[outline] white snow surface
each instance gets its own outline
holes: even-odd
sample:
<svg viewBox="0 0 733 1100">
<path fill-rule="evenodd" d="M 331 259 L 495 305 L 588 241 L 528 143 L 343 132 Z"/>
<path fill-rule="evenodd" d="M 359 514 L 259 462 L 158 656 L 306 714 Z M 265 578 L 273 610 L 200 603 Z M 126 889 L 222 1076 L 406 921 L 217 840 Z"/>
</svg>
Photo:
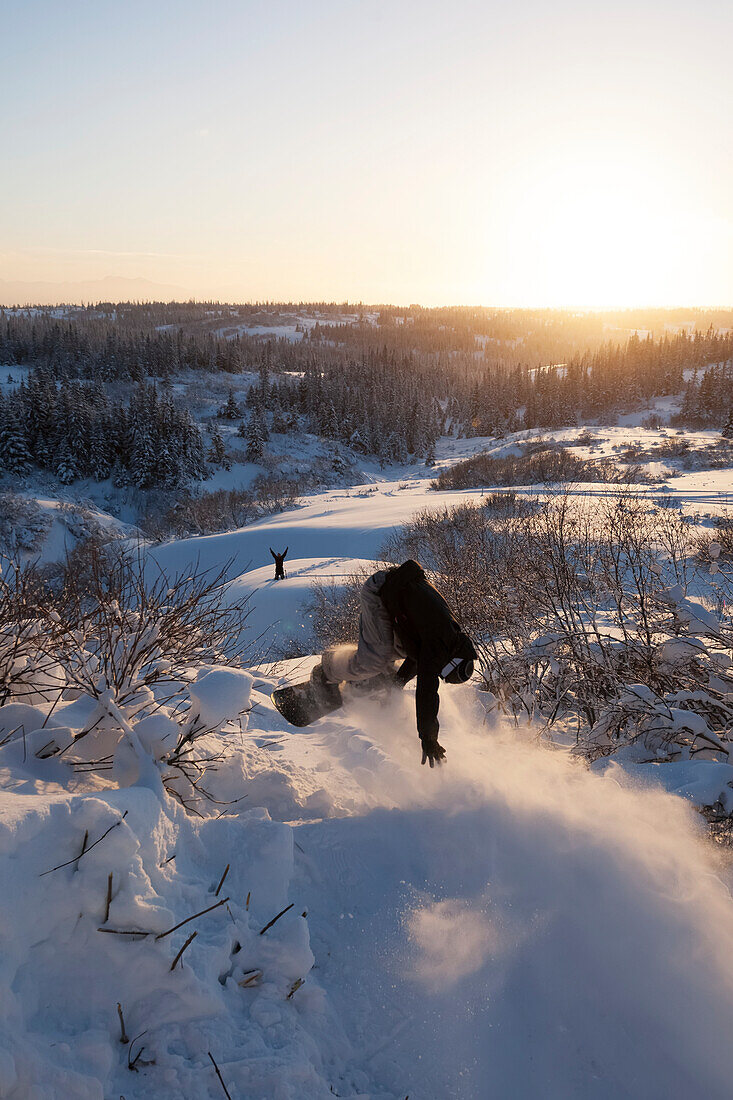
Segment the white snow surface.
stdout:
<svg viewBox="0 0 733 1100">
<path fill-rule="evenodd" d="M 289 730 L 268 699 L 274 678 L 258 676 L 248 730 L 222 735 L 235 749 L 219 796 L 248 798 L 221 818 L 194 819 L 144 785 L 95 792 L 45 791 L 40 777 L 1 797 L 0 857 L 3 863 L 0 1094 L 10 1099 L 215 1098 L 220 1087 L 207 1053 L 213 1053 L 232 1096 L 300 1100 L 341 1096 L 392 1100 L 454 1097 L 727 1098 L 733 1079 L 733 1052 L 727 1039 L 733 998 L 733 908 L 724 867 L 688 803 L 661 790 L 633 784 L 619 767 L 596 775 L 565 753 L 543 748 L 507 724 L 487 725 L 474 689 L 443 689 L 442 717 L 448 764 L 434 771 L 420 767 L 410 693 L 383 701 L 350 699 L 342 713 L 303 731 Z M 215 902 L 214 892 L 227 863 L 223 906 L 159 940 L 101 933 L 100 927 L 161 933 Z M 79 853 L 85 830 L 91 844 L 113 824 L 115 828 L 77 863 L 42 874 Z M 132 1047 L 120 1043 L 116 1003 L 122 1004 L 129 1037 L 145 1032 Z M 284 666 L 279 682 L 305 675 L 311 662 Z M 193 928 L 198 933 L 175 972 L 169 966 Z M 103 922 L 108 873 L 114 872 L 109 921 Z M 294 907 L 261 937 L 258 931 L 291 901 Z M 144 1052 L 136 1073 L 126 1066 L 141 1044 Z"/>
<path fill-rule="evenodd" d="M 0 1097 L 9 1100 L 149 1100 L 211 1100 L 225 1095 L 208 1054 L 214 1057 L 233 1100 L 405 1100 L 568 1100 L 681 1100 L 694 1096 L 725 1100 L 733 1093 L 733 907 L 729 859 L 709 842 L 694 804 L 709 803 L 729 788 L 733 767 L 705 761 L 661 765 L 607 761 L 591 768 L 565 750 L 538 745 L 533 733 L 487 716 L 475 687 L 441 687 L 441 738 L 449 757 L 441 769 L 421 768 L 412 689 L 377 701 L 347 694 L 344 710 L 300 731 L 289 727 L 270 702 L 273 688 L 306 678 L 316 657 L 248 669 L 191 668 L 188 694 L 214 732 L 203 739 L 207 751 L 227 753 L 209 779 L 218 802 L 189 817 L 140 767 L 95 777 L 34 755 L 52 738 L 72 735 L 89 719 L 87 700 L 68 701 L 49 717 L 42 706 L 0 706 L 0 763 Z M 427 494 L 425 476 L 405 471 L 392 480 L 313 496 L 296 509 L 223 535 L 172 542 L 149 550 L 170 573 L 228 564 L 228 598 L 251 597 L 250 631 L 277 640 L 308 629 L 301 612 L 314 578 L 333 584 L 377 560 L 385 535 L 422 507 L 477 497 L 478 493 Z M 685 509 L 721 508 L 729 470 L 676 477 L 671 492 Z M 136 725 L 140 743 L 156 761 L 164 750 L 173 718 L 160 713 Z M 274 583 L 269 549 L 288 546 L 287 580 Z M 154 938 L 224 898 L 229 901 L 164 936 Z M 173 972 L 170 965 L 193 931 L 196 936 Z M 129 1044 L 121 1043 L 117 1003 L 124 1013 Z M 619 436 L 599 427 L 608 451 Z M 266 923 L 292 905 L 263 935 Z"/>
</svg>

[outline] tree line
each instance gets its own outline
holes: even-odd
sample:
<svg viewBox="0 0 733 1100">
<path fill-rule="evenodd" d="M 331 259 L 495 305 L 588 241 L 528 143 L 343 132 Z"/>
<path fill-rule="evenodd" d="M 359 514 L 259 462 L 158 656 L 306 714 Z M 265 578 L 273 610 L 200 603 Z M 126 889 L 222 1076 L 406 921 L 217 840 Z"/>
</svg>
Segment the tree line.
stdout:
<svg viewBox="0 0 733 1100">
<path fill-rule="evenodd" d="M 526 428 L 555 428 L 632 411 L 662 395 L 683 395 L 677 425 L 723 427 L 733 406 L 733 327 L 632 336 L 623 342 L 607 341 L 574 353 L 563 363 L 531 365 L 517 358 L 517 349 L 546 329 L 549 347 L 555 348 L 564 324 L 576 337 L 591 321 L 545 311 L 514 311 L 426 310 L 360 312 L 348 323 L 326 316 L 296 341 L 238 333 L 229 340 L 222 335 L 224 323 L 243 308 L 176 303 L 74 311 L 66 317 L 51 309 L 0 311 L 0 363 L 33 367 L 26 386 L 7 399 L 1 460 L 7 470 L 33 462 L 68 479 L 108 468 L 142 486 L 158 475 L 165 484 L 201 476 L 205 448 L 189 416 L 180 410 L 162 385 L 184 371 L 220 371 L 253 377 L 246 409 L 228 410 L 228 418 L 240 417 L 249 455 L 257 462 L 269 432 L 310 431 L 386 462 L 403 462 L 411 455 L 431 459 L 437 439 L 444 434 L 495 435 Z M 76 424 L 83 421 L 99 439 L 88 451 L 74 443 Z M 111 400 L 108 383 L 122 383 L 134 392 L 126 402 Z M 142 457 L 148 443 L 159 455 L 153 465 Z M 222 461 L 222 443 L 214 436 L 215 461 Z M 481 328 L 498 333 L 482 342 Z M 48 421 L 44 434 L 37 431 L 36 421 Z M 178 316 L 178 322 L 160 322 L 167 316 Z M 250 306 L 250 318 L 261 314 Z"/>
</svg>

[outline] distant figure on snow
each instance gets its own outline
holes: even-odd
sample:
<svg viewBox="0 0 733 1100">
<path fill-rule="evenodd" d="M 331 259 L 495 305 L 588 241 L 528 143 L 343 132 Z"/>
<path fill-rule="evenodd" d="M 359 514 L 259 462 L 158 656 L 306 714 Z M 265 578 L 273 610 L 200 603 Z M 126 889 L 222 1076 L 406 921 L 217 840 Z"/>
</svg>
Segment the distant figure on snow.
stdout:
<svg viewBox="0 0 733 1100">
<path fill-rule="evenodd" d="M 427 578 L 418 562 L 409 560 L 398 567 L 378 571 L 366 580 L 361 590 L 358 644 L 343 644 L 326 650 L 310 676 L 315 694 L 333 707 L 341 705 L 339 682 L 385 681 L 402 688 L 416 676 L 416 708 L 418 733 L 422 748 L 422 764 L 429 762 L 431 768 L 445 758 L 445 751 L 438 741 L 439 684 L 441 679 L 449 683 L 465 683 L 473 674 L 476 652 L 470 639 L 460 626 L 445 600 Z M 395 663 L 402 659 L 401 667 L 395 671 Z"/>
<path fill-rule="evenodd" d="M 285 579 L 285 573 L 283 563 L 288 551 L 289 547 L 286 547 L 284 551 L 280 554 L 278 554 L 270 547 L 270 552 L 275 562 L 275 580 L 281 579 Z"/>
</svg>

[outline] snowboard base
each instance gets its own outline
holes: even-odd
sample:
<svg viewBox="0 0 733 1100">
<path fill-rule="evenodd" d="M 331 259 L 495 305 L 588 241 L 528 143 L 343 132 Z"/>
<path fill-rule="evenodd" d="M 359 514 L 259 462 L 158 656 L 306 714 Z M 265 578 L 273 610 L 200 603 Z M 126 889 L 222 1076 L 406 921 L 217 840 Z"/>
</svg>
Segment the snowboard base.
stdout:
<svg viewBox="0 0 733 1100">
<path fill-rule="evenodd" d="M 289 723 L 297 727 L 306 727 L 321 718 L 338 710 L 343 705 L 343 699 L 338 703 L 327 700 L 316 691 L 310 679 L 299 684 L 291 685 L 274 690 L 272 694 L 272 701 L 279 712 Z M 396 687 L 394 676 L 383 672 L 367 680 L 343 685 L 347 690 L 346 698 L 364 696 L 381 697 Z"/>
<path fill-rule="evenodd" d="M 301 683 L 277 689 L 272 693 L 272 699 L 275 706 L 282 716 L 291 724 L 298 727 L 305 727 L 340 708 L 340 704 L 329 703 L 325 700 L 318 698 L 310 680 Z"/>
</svg>

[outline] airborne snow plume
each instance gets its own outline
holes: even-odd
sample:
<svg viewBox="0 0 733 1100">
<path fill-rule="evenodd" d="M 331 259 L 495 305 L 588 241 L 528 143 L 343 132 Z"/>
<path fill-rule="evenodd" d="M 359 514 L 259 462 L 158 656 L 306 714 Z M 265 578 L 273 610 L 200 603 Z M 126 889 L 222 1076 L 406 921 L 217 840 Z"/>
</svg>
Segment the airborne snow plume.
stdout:
<svg viewBox="0 0 733 1100">
<path fill-rule="evenodd" d="M 361 732 L 350 734 L 340 721 L 320 737 L 324 747 L 341 737 L 341 751 L 351 757 L 353 736 L 361 738 L 366 801 L 353 816 L 298 827 L 311 894 L 311 940 L 321 968 L 318 979 L 359 1044 L 353 1062 L 368 1072 L 367 1094 L 426 1098 L 479 1096 L 565 1098 L 729 1096 L 733 1077 L 733 1057 L 726 1036 L 733 1000 L 733 903 L 719 865 L 695 813 L 679 797 L 622 783 L 622 770 L 599 777 L 563 753 L 540 748 L 509 727 L 482 728 L 479 706 L 466 714 L 466 698 L 455 688 L 443 710 L 448 766 L 436 772 L 415 768 L 415 747 L 406 700 L 397 700 L 389 714 L 360 703 Z"/>
</svg>

